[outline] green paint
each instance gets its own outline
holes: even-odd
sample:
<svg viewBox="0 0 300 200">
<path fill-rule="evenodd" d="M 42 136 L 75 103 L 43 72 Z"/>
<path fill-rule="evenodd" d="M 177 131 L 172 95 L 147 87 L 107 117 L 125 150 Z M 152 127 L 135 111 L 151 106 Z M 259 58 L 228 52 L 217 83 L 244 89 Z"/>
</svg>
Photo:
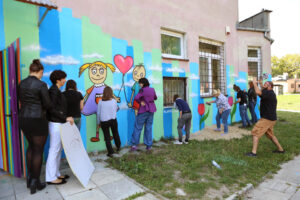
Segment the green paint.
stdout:
<svg viewBox="0 0 300 200">
<path fill-rule="evenodd" d="M 205 108 L 205 112 L 204 116 L 208 113 L 209 113 L 205 121 L 205 126 L 212 126 L 212 125 L 213 111 L 212 113 L 213 108 L 212 105 L 210 106 L 205 103 L 214 100 L 211 98 L 205 98 L 204 100 Z M 211 109 L 211 111 L 208 110 Z"/>
<path fill-rule="evenodd" d="M 191 99 L 190 94 L 192 94 L 192 83 L 191 85 L 192 81 L 187 77 L 190 77 L 190 72 L 188 72 L 186 73 L 188 88 L 188 92 L 187 90 L 188 94 L 188 98 L 187 96 L 188 100 L 188 103 L 191 110 L 192 112 L 193 110 L 192 97 Z M 193 120 L 191 120 L 191 129 L 189 130 L 193 130 Z M 196 114 L 195 115 L 198 113 L 192 113 L 192 115 Z"/>
<path fill-rule="evenodd" d="M 144 56 L 143 47 L 143 43 L 141 41 L 137 40 L 132 40 L 132 44 L 134 52 L 134 65 L 137 65 L 141 63 L 144 63 L 144 61 L 143 54 Z"/>
<path fill-rule="evenodd" d="M 82 43 L 83 55 L 97 53 L 103 56 L 100 61 L 107 63 L 112 63 L 112 57 L 111 36 L 103 33 L 102 32 L 99 26 L 90 23 L 89 19 L 86 17 L 82 17 Z M 96 133 L 96 115 L 86 116 L 86 127 L 87 147 L 87 151 L 103 150 L 106 148 L 105 145 L 102 130 L 100 130 L 100 142 L 91 142 L 90 139 L 91 137 L 95 137 Z M 90 81 L 88 74 L 88 68 L 84 73 L 85 87 L 85 91 L 94 84 Z M 105 84 L 112 85 L 113 81 L 113 76 L 111 71 L 107 68 L 107 76 Z M 92 63 L 100 59 L 94 58 L 85 58 L 83 63 Z"/>
<path fill-rule="evenodd" d="M 179 61 L 172 61 L 172 68 L 175 69 L 179 69 Z M 171 72 L 173 73 L 173 77 L 179 77 L 179 72 Z"/>
<path fill-rule="evenodd" d="M 160 83 L 158 84 L 153 84 L 153 86 L 155 89 L 158 96 L 158 98 L 155 102 L 157 110 L 157 111 L 154 116 L 154 123 L 153 128 L 154 126 L 153 133 L 153 138 L 154 140 L 158 140 L 162 137 L 164 136 L 163 127 L 163 88 L 162 71 L 153 71 L 152 73 L 153 77 L 160 80 Z M 161 67 L 162 60 L 161 59 L 161 53 L 159 49 L 153 49 L 151 53 L 152 53 L 152 66 L 159 66 Z"/>
<path fill-rule="evenodd" d="M 3 3 L 4 25 L 5 35 L 5 46 L 8 46 L 18 38 L 21 38 L 21 68 L 22 78 L 26 78 L 29 73 L 29 66 L 34 58 L 40 58 L 40 54 L 39 50 L 32 51 L 28 50 L 24 50 L 24 47 L 27 47 L 31 45 L 39 46 L 39 30 L 37 25 L 38 21 L 38 7 L 34 5 L 28 4 L 23 3 L 11 0 L 4 0 Z"/>
</svg>

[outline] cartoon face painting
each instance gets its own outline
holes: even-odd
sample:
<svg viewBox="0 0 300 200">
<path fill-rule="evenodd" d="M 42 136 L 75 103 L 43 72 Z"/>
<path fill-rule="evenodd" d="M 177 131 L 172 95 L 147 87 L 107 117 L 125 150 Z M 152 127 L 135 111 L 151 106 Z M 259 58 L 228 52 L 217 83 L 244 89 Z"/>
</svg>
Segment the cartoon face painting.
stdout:
<svg viewBox="0 0 300 200">
<path fill-rule="evenodd" d="M 95 84 L 99 84 L 104 83 L 105 80 L 107 75 L 107 70 L 105 65 L 101 65 L 97 64 L 89 68 L 89 77 L 91 81 Z"/>
<path fill-rule="evenodd" d="M 143 65 L 139 65 L 134 68 L 132 74 L 133 72 L 133 78 L 135 82 L 136 82 L 140 81 L 138 80 L 145 77 L 146 73 L 145 69 Z"/>
</svg>

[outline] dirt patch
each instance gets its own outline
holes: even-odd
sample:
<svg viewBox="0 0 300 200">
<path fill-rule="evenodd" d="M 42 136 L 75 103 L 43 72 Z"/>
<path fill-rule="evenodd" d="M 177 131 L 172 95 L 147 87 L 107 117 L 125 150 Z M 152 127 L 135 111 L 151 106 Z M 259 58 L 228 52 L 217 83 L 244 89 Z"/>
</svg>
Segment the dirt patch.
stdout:
<svg viewBox="0 0 300 200">
<path fill-rule="evenodd" d="M 223 186 L 219 189 L 211 189 L 213 188 L 208 189 L 208 190 L 203 198 L 204 199 L 223 199 L 223 195 L 228 194 L 230 192 L 228 188 L 225 186 Z"/>
<path fill-rule="evenodd" d="M 228 126 L 228 128 L 229 132 L 226 134 L 225 135 L 223 131 L 219 132 L 214 131 L 215 128 L 216 130 L 216 126 L 206 127 L 202 130 L 197 132 L 197 133 L 191 135 L 190 139 L 193 139 L 201 141 L 204 140 L 217 140 L 221 139 L 228 140 L 235 138 L 241 138 L 245 135 L 251 135 L 251 130 L 239 128 L 240 124 L 236 124 L 232 126 Z"/>
</svg>

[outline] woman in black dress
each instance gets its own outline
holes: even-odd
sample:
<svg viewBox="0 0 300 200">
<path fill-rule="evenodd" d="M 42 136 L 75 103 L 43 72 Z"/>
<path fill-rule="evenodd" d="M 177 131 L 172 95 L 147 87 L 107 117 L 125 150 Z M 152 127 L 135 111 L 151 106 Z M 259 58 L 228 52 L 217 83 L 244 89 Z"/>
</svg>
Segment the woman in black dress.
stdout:
<svg viewBox="0 0 300 200">
<path fill-rule="evenodd" d="M 73 117 L 74 119 L 74 121 L 79 131 L 80 131 L 81 125 L 81 111 L 83 108 L 83 104 L 84 102 L 83 97 L 81 93 L 77 91 L 77 85 L 75 81 L 73 80 L 68 80 L 66 84 L 66 91 L 64 92 L 63 93 L 67 101 L 68 106 L 67 107 L 67 116 L 69 117 Z"/>
<path fill-rule="evenodd" d="M 46 118 L 46 110 L 51 111 L 54 115 L 58 113 L 56 113 L 50 100 L 47 86 L 44 82 L 40 80 L 42 78 L 44 69 L 43 66 L 38 59 L 34 59 L 29 69 L 30 73 L 28 77 L 20 82 L 19 88 L 20 112 L 20 127 L 24 134 L 28 142 L 28 146 L 26 154 L 26 158 L 28 174 L 27 179 L 27 187 L 30 188 L 31 194 L 35 193 L 36 189 L 41 190 L 45 188 L 45 183 L 41 183 L 39 178 L 40 178 L 41 167 L 43 159 L 44 146 L 47 139 L 48 133 L 48 122 Z"/>
</svg>

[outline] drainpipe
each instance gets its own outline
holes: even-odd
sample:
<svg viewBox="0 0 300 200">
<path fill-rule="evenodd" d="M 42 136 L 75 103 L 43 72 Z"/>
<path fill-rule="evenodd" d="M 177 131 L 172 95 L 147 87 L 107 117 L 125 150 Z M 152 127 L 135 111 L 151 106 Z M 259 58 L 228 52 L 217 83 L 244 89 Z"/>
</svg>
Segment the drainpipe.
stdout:
<svg viewBox="0 0 300 200">
<path fill-rule="evenodd" d="M 274 39 L 270 38 L 272 37 L 267 36 L 267 33 L 270 31 L 265 31 L 264 33 L 264 37 L 268 40 L 269 40 L 271 44 L 274 42 Z"/>
</svg>

